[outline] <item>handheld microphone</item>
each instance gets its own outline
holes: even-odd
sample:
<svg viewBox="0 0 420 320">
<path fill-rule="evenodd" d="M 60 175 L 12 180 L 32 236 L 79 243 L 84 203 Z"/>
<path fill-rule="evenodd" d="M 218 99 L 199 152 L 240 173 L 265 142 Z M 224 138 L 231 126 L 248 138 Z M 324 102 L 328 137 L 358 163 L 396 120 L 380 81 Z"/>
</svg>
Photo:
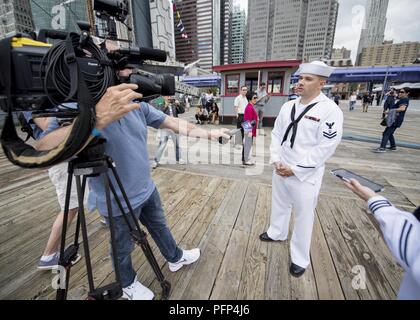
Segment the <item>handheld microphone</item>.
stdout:
<svg viewBox="0 0 420 320">
<path fill-rule="evenodd" d="M 219 143 L 221 144 L 225 144 L 234 136 L 242 130 L 242 128 L 232 129 L 229 133 L 227 133 L 230 137 L 229 139 L 225 138 L 219 137 Z M 252 122 L 248 121 L 244 122 L 240 125 L 245 129 L 246 129 L 250 127 L 251 129 L 256 125 L 256 121 L 254 120 L 250 121 Z"/>
</svg>

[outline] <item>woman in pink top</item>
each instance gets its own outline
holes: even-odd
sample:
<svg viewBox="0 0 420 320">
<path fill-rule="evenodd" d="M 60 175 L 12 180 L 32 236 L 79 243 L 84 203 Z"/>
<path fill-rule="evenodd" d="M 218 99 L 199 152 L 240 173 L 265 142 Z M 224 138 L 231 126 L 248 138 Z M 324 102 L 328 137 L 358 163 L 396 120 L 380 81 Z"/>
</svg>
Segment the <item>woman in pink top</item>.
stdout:
<svg viewBox="0 0 420 320">
<path fill-rule="evenodd" d="M 258 124 L 258 116 L 257 112 L 254 107 L 255 104 L 258 98 L 256 95 L 253 95 L 245 109 L 244 114 L 244 122 L 251 122 L 255 119 L 256 124 L 252 127 L 252 131 L 244 132 L 244 147 L 243 151 L 245 160 L 243 164 L 246 165 L 254 165 L 254 163 L 250 161 L 250 155 L 253 143 L 253 139 L 256 135 Z"/>
</svg>

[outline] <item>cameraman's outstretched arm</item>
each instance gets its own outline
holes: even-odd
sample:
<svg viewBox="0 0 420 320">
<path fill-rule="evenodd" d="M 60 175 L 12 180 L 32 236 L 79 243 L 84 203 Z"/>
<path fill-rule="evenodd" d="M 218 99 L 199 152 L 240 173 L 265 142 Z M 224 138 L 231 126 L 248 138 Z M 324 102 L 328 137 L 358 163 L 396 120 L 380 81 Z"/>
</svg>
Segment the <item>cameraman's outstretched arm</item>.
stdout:
<svg viewBox="0 0 420 320">
<path fill-rule="evenodd" d="M 132 100 L 140 99 L 142 95 L 134 91 L 138 86 L 135 84 L 121 84 L 119 85 L 108 88 L 105 94 L 96 105 L 96 123 L 95 127 L 99 130 L 103 129 L 112 122 L 120 119 L 133 110 L 137 109 L 140 107 L 139 103 L 133 103 Z M 46 135 L 36 143 L 35 148 L 39 150 L 50 150 L 58 146 L 62 142 L 63 142 L 70 132 L 73 126 L 68 126 L 56 130 Z"/>
<path fill-rule="evenodd" d="M 181 135 L 191 136 L 199 138 L 203 138 L 211 140 L 216 140 L 221 137 L 228 139 L 231 137 L 227 134 L 229 130 L 225 128 L 213 130 L 209 131 L 198 127 L 194 125 L 183 119 L 171 117 L 166 117 L 164 121 L 161 126 L 161 128 L 170 129 L 176 133 L 183 134 Z"/>
</svg>

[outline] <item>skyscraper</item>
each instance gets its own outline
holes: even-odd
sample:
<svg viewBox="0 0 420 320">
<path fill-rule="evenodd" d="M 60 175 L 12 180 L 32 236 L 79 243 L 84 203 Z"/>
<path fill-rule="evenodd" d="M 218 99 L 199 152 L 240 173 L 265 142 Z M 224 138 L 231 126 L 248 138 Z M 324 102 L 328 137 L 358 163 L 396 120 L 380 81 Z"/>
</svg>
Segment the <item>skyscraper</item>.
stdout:
<svg viewBox="0 0 420 320">
<path fill-rule="evenodd" d="M 0 39 L 12 36 L 18 32 L 32 31 L 34 28 L 31 9 L 29 2 L 29 0 L 18 1 L 8 0 L 0 0 Z"/>
<path fill-rule="evenodd" d="M 357 55 L 357 64 L 360 64 L 360 56 L 362 52 L 363 48 L 369 47 L 382 44 L 384 40 L 385 29 L 387 21 L 386 17 L 389 1 L 390 0 L 368 0 L 365 15 L 363 27 L 361 33 Z"/>
<path fill-rule="evenodd" d="M 230 17 L 229 12 L 232 5 L 232 0 L 174 0 L 177 12 L 174 19 L 175 35 L 176 60 L 186 63 L 191 63 L 199 59 L 201 68 L 206 70 L 211 71 L 213 65 L 219 65 L 228 62 L 229 52 L 229 35 Z"/>
<path fill-rule="evenodd" d="M 80 31 L 77 25 L 77 20 L 87 21 L 87 9 L 85 0 L 72 0 L 62 1 L 40 0 L 35 1 L 30 1 L 32 9 L 33 17 L 36 30 L 45 29 L 51 29 L 71 31 L 79 32 Z"/>
<path fill-rule="evenodd" d="M 220 64 L 229 64 L 229 58 L 231 54 L 230 52 L 231 34 L 232 23 L 231 19 L 232 9 L 232 0 L 221 0 L 221 45 L 221 49 Z"/>
<path fill-rule="evenodd" d="M 309 61 L 316 59 L 329 59 L 331 58 L 334 41 L 339 5 L 337 0 L 309 0 L 308 5 L 303 52 L 303 59 Z"/>
<path fill-rule="evenodd" d="M 151 24 L 153 44 L 153 48 L 162 50 L 166 51 L 168 56 L 168 60 L 175 61 L 174 22 L 173 12 L 172 5 L 170 0 L 164 0 L 158 1 L 150 2 L 150 10 Z"/>
<path fill-rule="evenodd" d="M 229 56 L 230 56 L 228 63 L 233 64 L 243 63 L 244 61 L 245 28 L 246 22 L 246 16 L 245 11 L 239 7 L 234 7 L 231 18 L 231 33 L 230 52 Z"/>
<path fill-rule="evenodd" d="M 338 11 L 338 0 L 248 0 L 248 18 L 246 48 L 246 61 L 258 61 L 292 59 L 305 60 L 326 59 L 330 59 L 333 47 Z"/>
</svg>

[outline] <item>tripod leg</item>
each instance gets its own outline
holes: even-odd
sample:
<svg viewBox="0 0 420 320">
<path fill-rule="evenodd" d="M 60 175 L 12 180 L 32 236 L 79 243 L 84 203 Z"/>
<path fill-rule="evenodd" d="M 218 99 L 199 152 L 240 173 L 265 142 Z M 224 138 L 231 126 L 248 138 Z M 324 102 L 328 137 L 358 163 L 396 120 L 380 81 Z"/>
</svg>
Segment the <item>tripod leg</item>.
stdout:
<svg viewBox="0 0 420 320">
<path fill-rule="evenodd" d="M 63 272 L 66 268 L 64 261 L 64 256 L 66 236 L 67 231 L 68 217 L 71 189 L 73 174 L 73 166 L 70 161 L 68 164 L 68 173 L 66 190 L 65 203 L 63 215 L 63 223 L 61 237 L 60 253 L 59 264 L 59 272 Z M 65 272 L 65 280 L 64 285 L 60 282 L 57 290 L 56 297 L 57 300 L 65 300 L 67 296 L 67 291 L 69 279 L 69 272 Z M 61 275 L 57 278 L 61 281 L 62 277 Z"/>
<path fill-rule="evenodd" d="M 75 233 L 74 245 L 78 247 L 79 245 L 78 238 L 79 240 L 80 226 L 80 214 L 79 215 L 78 213 L 77 219 Z M 82 184 L 82 188 L 83 200 L 84 198 L 86 185 L 87 177 L 85 176 L 83 176 Z M 80 213 L 80 209 L 79 211 L 79 213 Z M 79 207 L 80 208 L 80 204 Z"/>
<path fill-rule="evenodd" d="M 109 178 L 107 174 L 102 175 L 104 179 L 104 183 L 106 199 L 108 213 L 109 227 L 110 231 L 111 243 L 112 253 L 114 266 L 116 281 L 117 283 L 121 284 L 120 277 L 119 264 L 118 257 L 118 253 L 115 241 L 115 235 L 114 218 L 112 213 L 112 209 L 110 193 L 110 183 Z M 118 198 L 114 195 L 116 199 Z"/>
<path fill-rule="evenodd" d="M 86 222 L 84 211 L 84 190 L 86 179 L 84 176 L 83 181 L 83 188 L 81 185 L 80 176 L 76 176 L 76 182 L 78 199 L 79 211 L 79 215 L 78 220 L 80 220 L 80 225 L 82 234 L 84 250 L 85 258 L 87 273 L 89 288 L 90 292 L 94 291 L 94 284 L 93 275 L 90 256 L 90 252 L 88 238 Z M 76 232 L 78 234 L 78 228 Z"/>
</svg>

